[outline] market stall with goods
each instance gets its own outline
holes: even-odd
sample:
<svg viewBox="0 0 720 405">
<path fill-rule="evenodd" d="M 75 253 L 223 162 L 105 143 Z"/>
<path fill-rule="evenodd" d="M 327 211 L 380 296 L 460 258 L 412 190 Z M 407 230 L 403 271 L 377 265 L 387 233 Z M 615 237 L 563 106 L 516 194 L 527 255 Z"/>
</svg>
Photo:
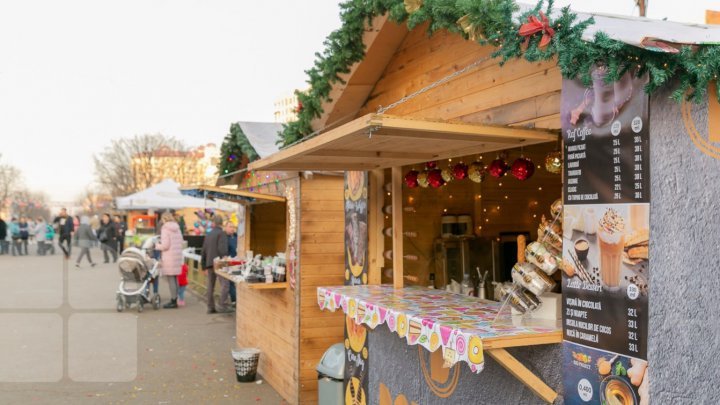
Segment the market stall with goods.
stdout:
<svg viewBox="0 0 720 405">
<path fill-rule="evenodd" d="M 670 311 L 669 302 L 649 297 L 680 297 L 681 291 L 665 279 L 679 280 L 667 263 L 707 261 L 678 251 L 678 245 L 690 246 L 675 228 L 679 206 L 704 220 L 702 227 L 719 222 L 699 206 L 680 205 L 666 184 L 702 195 L 700 182 L 677 172 L 680 162 L 689 160 L 708 170 L 717 170 L 719 151 L 709 140 L 718 135 L 712 119 L 720 95 L 712 82 L 720 71 L 720 28 L 618 16 L 577 14 L 568 8 L 517 5 L 514 1 L 442 3 L 428 0 L 349 3 L 343 12 L 343 26 L 331 35 L 310 74 L 311 90 L 298 94 L 301 104 L 299 119 L 284 129 L 285 148 L 249 165 L 254 170 L 345 170 L 345 266 L 335 269 L 344 276 L 344 287 L 329 282 L 317 289 L 317 305 L 324 310 L 346 314 L 344 403 L 478 403 L 551 403 L 561 398 L 567 403 L 649 403 L 649 397 L 671 399 L 661 388 L 671 381 L 650 380 L 675 368 L 663 357 L 666 335 L 687 338 L 686 332 L 650 315 Z M 661 288 L 650 287 L 650 246 L 655 246 L 652 259 L 664 264 L 652 269 Z M 673 218 L 650 217 L 651 207 Z M 673 320 L 686 326 L 689 320 L 681 317 Z M 718 351 L 703 344 L 703 353 Z"/>
<path fill-rule="evenodd" d="M 343 275 L 335 272 L 336 266 L 342 266 L 344 217 L 343 206 L 343 174 L 324 172 L 272 171 L 246 170 L 248 160 L 247 155 L 265 157 L 271 154 L 281 128 L 280 124 L 242 123 L 233 124 L 223 147 L 226 174 L 234 180 L 218 182 L 224 186 L 210 186 L 184 187 L 183 193 L 213 200 L 233 201 L 241 204 L 243 213 L 238 222 L 237 256 L 215 261 L 215 272 L 237 284 L 236 308 L 237 346 L 243 348 L 256 348 L 260 350 L 258 373 L 289 403 L 306 403 L 317 401 L 317 377 L 315 367 L 327 346 L 343 340 L 343 315 L 319 310 L 316 303 L 316 288 L 325 283 L 341 283 Z"/>
</svg>

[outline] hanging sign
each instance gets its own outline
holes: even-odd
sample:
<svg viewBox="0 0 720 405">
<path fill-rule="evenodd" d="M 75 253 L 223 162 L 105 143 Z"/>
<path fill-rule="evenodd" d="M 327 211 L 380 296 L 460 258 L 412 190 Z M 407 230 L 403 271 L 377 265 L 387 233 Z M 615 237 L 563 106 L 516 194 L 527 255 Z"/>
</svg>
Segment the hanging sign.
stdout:
<svg viewBox="0 0 720 405">
<path fill-rule="evenodd" d="M 564 230 L 563 255 L 568 265 L 563 277 L 563 319 L 564 351 L 563 359 L 565 399 L 566 404 L 639 404 L 648 402 L 647 353 L 649 258 L 649 153 L 648 98 L 643 89 L 648 80 L 646 76 L 638 78 L 629 72 L 616 82 L 606 83 L 606 67 L 598 67 L 592 73 L 592 85 L 586 88 L 579 80 L 563 80 L 561 113 L 564 144 Z"/>
</svg>

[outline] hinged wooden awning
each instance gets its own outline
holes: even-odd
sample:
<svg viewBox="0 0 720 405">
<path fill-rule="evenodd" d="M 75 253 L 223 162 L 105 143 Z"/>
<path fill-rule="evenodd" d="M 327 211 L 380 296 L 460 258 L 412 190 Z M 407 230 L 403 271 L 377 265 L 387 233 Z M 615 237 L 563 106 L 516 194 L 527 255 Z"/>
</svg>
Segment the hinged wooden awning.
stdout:
<svg viewBox="0 0 720 405">
<path fill-rule="evenodd" d="M 289 171 L 312 170 L 368 170 L 421 163 L 438 159 L 458 157 L 547 142 L 557 141 L 557 133 L 543 130 L 424 120 L 383 115 L 369 114 L 280 151 L 263 159 L 250 163 L 249 168 L 253 170 L 284 170 Z"/>
<path fill-rule="evenodd" d="M 207 185 L 202 186 L 195 186 L 183 187 L 180 189 L 183 194 L 201 198 L 205 197 L 212 200 L 219 199 L 246 205 L 271 202 L 283 202 L 287 201 L 284 197 L 247 191 Z"/>
</svg>

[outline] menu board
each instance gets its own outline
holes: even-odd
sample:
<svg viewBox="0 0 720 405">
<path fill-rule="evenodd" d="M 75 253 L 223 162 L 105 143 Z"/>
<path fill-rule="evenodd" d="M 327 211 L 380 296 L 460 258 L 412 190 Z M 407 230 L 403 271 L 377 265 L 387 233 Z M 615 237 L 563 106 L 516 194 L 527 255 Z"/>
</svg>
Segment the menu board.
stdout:
<svg viewBox="0 0 720 405">
<path fill-rule="evenodd" d="M 606 71 L 603 66 L 593 70 L 591 86 L 585 86 L 578 80 L 563 80 L 561 115 L 564 144 L 564 178 L 563 257 L 567 265 L 563 277 L 563 294 L 564 376 L 565 402 L 569 404 L 639 404 L 648 402 L 647 353 L 649 258 L 649 210 L 650 204 L 648 98 L 643 89 L 648 79 L 628 73 L 615 83 L 606 83 Z"/>
</svg>

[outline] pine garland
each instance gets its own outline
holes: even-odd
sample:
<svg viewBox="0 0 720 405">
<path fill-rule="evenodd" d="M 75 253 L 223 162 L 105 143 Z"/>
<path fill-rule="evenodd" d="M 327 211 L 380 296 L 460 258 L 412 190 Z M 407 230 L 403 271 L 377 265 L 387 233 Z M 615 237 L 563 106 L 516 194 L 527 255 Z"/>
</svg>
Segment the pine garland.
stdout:
<svg viewBox="0 0 720 405">
<path fill-rule="evenodd" d="M 645 90 L 649 93 L 676 79 L 679 84 L 671 97 L 679 102 L 685 98 L 698 102 L 704 98 L 709 82 L 716 79 L 720 71 L 720 46 L 702 46 L 695 50 L 685 45 L 679 53 L 674 54 L 650 51 L 613 40 L 603 33 L 597 33 L 592 42 L 583 41 L 582 32 L 594 22 L 592 18 L 582 21 L 567 7 L 561 9 L 559 14 L 550 21 L 555 33 L 549 45 L 543 48 L 539 47 L 541 35 L 535 35 L 527 39 L 518 34 L 518 30 L 530 15 L 536 16 L 543 8 L 548 16 L 552 16 L 553 4 L 552 0 L 544 8 L 544 1 L 540 0 L 534 9 L 522 15 L 518 22 L 511 17 L 519 9 L 514 0 L 425 0 L 419 9 L 408 15 L 403 0 L 349 0 L 340 5 L 342 26 L 330 34 L 324 43 L 325 51 L 316 54 L 314 66 L 307 71 L 310 90 L 297 95 L 302 107 L 297 121 L 284 125 L 281 142 L 287 146 L 312 133 L 311 121 L 322 116 L 322 103 L 330 101 L 329 94 L 334 84 L 342 82 L 338 75 L 349 72 L 351 66 L 364 58 L 363 34 L 373 18 L 387 13 L 392 21 L 400 23 L 406 22 L 410 29 L 428 21 L 430 33 L 443 29 L 469 37 L 458 25 L 458 20 L 464 17 L 481 35 L 474 39 L 479 43 L 492 45 L 497 48 L 494 54 L 502 64 L 512 59 L 522 58 L 531 62 L 555 58 L 563 76 L 567 78 L 579 78 L 589 84 L 592 65 L 604 64 L 608 67 L 607 82 L 616 81 L 629 69 L 636 68 L 639 75 L 648 73 L 650 80 Z M 720 99 L 720 87 L 716 96 Z"/>
<path fill-rule="evenodd" d="M 220 160 L 218 164 L 219 175 L 221 175 L 233 172 L 239 169 L 239 165 L 243 162 L 242 156 L 246 156 L 249 161 L 254 161 L 259 157 L 253 146 L 252 146 L 238 123 L 233 123 L 230 127 L 229 132 L 224 138 L 220 153 Z"/>
</svg>

